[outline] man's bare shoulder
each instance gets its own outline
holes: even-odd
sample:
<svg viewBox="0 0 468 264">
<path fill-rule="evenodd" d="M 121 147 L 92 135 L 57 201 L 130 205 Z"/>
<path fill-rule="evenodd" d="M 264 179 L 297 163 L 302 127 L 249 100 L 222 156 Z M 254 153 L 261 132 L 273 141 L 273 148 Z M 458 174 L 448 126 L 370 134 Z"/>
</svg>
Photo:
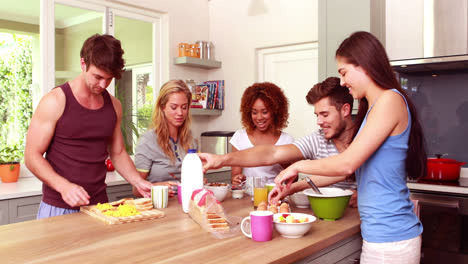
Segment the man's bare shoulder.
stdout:
<svg viewBox="0 0 468 264">
<path fill-rule="evenodd" d="M 37 113 L 43 115 L 49 116 L 51 118 L 58 119 L 62 114 L 65 107 L 66 102 L 66 98 L 64 93 L 62 89 L 56 88 L 57 89 L 53 89 L 43 96 L 36 110 Z"/>
<path fill-rule="evenodd" d="M 122 112 L 122 108 L 120 100 L 118 99 L 114 96 L 109 93 L 109 95 L 111 99 L 114 109 L 116 112 L 118 116 L 120 116 Z"/>
</svg>

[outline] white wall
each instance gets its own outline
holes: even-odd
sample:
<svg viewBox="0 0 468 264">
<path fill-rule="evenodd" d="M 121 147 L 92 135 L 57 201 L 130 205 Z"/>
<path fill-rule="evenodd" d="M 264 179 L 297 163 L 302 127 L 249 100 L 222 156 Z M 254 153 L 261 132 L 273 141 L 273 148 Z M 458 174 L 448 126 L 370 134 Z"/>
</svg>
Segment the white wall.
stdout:
<svg viewBox="0 0 468 264">
<path fill-rule="evenodd" d="M 241 127 L 241 118 L 239 110 L 241 97 L 245 89 L 256 81 L 256 66 L 255 49 L 297 43 L 309 42 L 318 40 L 317 0 L 239 0 L 235 1 L 227 0 L 210 0 L 209 5 L 209 36 L 215 47 L 215 59 L 222 61 L 223 65 L 221 69 L 213 70 L 208 75 L 210 79 L 224 79 L 226 87 L 225 108 L 221 117 L 195 117 L 196 124 L 194 128 L 194 133 L 210 130 L 229 130 L 234 131 Z M 265 5 L 264 13 L 249 16 L 249 4 L 263 1 Z M 291 104 L 296 100 L 304 100 L 305 93 L 301 90 L 289 98 Z M 310 113 L 290 113 L 290 115 L 303 115 L 305 120 L 313 114 L 312 107 Z M 250 11 L 260 12 L 260 9 Z"/>
<path fill-rule="evenodd" d="M 177 66 L 173 64 L 173 58 L 178 56 L 178 43 L 194 43 L 198 40 L 203 39 L 209 39 L 208 0 L 131 0 L 115 1 L 121 3 L 128 3 L 132 5 L 157 11 L 167 14 L 169 27 L 169 53 L 170 61 L 169 65 L 164 65 L 169 68 L 169 79 L 186 79 L 191 78 L 198 82 L 207 80 L 208 76 L 208 71 L 182 66 Z M 164 82 L 168 80 L 161 80 Z"/>
<path fill-rule="evenodd" d="M 216 79 L 224 79 L 226 84 L 225 109 L 221 116 L 194 116 L 193 134 L 198 137 L 202 131 L 221 130 L 235 130 L 241 127 L 239 110 L 241 97 L 244 90 L 256 81 L 255 49 L 297 43 L 309 42 L 318 40 L 318 29 L 317 0 L 209 0 L 173 0 L 169 1 L 161 0 L 133 0 L 130 4 L 149 8 L 167 13 L 169 18 L 169 41 L 171 62 L 169 66 L 169 72 L 170 79 L 184 79 L 191 78 L 198 82 Z M 216 60 L 222 61 L 222 69 L 206 70 L 172 65 L 172 58 L 178 54 L 177 45 L 181 42 L 188 42 L 193 43 L 197 40 L 210 40 L 215 46 L 215 56 Z M 264 13 L 257 14 L 263 10 L 256 9 L 257 15 L 249 15 L 249 3 L 263 1 L 265 5 Z M 289 98 L 291 102 L 296 98 L 303 100 L 304 96 L 303 91 L 299 91 L 295 98 Z M 293 115 L 303 115 L 303 113 L 289 113 Z M 309 114 L 313 116 L 313 108 Z M 310 116 L 307 112 L 304 117 Z"/>
</svg>

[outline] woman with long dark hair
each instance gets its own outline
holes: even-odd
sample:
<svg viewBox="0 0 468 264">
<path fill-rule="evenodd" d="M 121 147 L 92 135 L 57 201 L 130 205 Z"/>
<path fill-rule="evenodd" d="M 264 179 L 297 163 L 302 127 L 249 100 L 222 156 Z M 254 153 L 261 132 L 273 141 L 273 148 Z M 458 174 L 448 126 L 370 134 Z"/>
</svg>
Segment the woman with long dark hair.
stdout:
<svg viewBox="0 0 468 264">
<path fill-rule="evenodd" d="M 307 160 L 296 162 L 280 173 L 275 180 L 276 188 L 288 188 L 299 173 L 329 176 L 349 175 L 355 172 L 358 189 L 358 207 L 361 219 L 361 229 L 363 240 L 361 263 L 420 263 L 420 257 L 422 225 L 413 211 L 414 206 L 409 197 L 410 193 L 406 185 L 406 178 L 417 178 L 426 174 L 426 155 L 422 130 L 414 105 L 399 84 L 392 70 L 384 48 L 375 36 L 367 32 L 356 32 L 342 42 L 336 53 L 337 68 L 341 78 L 341 85 L 346 86 L 353 97 L 360 100 L 355 138 L 348 148 L 338 155 L 318 160 Z"/>
</svg>

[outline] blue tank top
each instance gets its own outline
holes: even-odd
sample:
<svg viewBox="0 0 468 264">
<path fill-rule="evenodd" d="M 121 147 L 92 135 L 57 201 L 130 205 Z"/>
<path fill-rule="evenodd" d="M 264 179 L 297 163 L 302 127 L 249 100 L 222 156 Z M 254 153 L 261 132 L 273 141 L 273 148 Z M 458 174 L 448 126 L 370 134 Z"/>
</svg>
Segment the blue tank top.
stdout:
<svg viewBox="0 0 468 264">
<path fill-rule="evenodd" d="M 403 95 L 395 89 L 391 90 L 398 93 L 405 99 L 408 116 L 408 123 L 406 129 L 401 134 L 393 136 L 389 136 L 370 158 L 356 171 L 356 180 L 358 184 L 358 206 L 361 219 L 361 230 L 362 236 L 366 241 L 374 243 L 393 242 L 414 238 L 422 233 L 423 227 L 417 216 L 413 212 L 414 206 L 409 197 L 410 194 L 406 184 L 406 170 L 405 161 L 407 156 L 408 142 L 411 129 L 411 115 L 406 100 Z M 373 106 L 371 106 L 364 119 L 358 132 L 366 125 L 367 117 Z"/>
</svg>

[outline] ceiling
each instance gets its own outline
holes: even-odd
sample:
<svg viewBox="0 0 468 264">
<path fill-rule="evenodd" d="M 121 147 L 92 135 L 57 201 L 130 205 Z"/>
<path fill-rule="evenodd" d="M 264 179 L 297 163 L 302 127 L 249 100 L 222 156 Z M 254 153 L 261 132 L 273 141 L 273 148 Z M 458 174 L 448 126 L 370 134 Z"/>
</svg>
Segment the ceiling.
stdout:
<svg viewBox="0 0 468 264">
<path fill-rule="evenodd" d="M 12 1 L 1 1 L 3 2 L 0 6 L 0 19 L 37 25 L 39 24 L 40 8 L 40 0 L 14 0 Z M 103 15 L 102 13 L 78 8 L 56 4 L 55 7 L 55 21 L 57 29 L 65 27 L 98 17 Z"/>
</svg>

